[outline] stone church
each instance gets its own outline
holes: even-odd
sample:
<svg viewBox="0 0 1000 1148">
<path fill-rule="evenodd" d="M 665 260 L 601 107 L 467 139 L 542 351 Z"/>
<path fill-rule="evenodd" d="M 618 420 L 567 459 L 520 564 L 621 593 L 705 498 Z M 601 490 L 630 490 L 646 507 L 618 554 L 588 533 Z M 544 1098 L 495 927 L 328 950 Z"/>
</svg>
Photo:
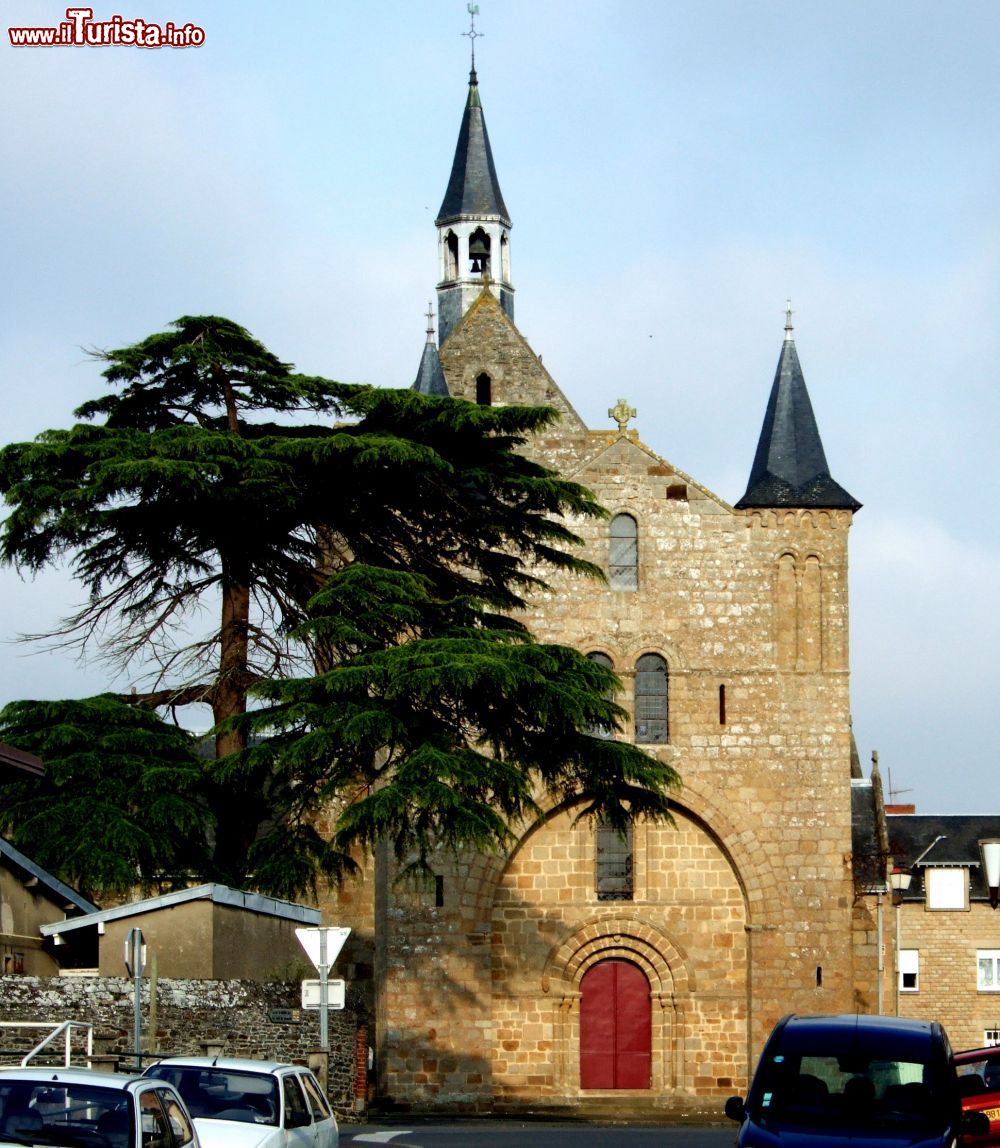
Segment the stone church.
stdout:
<svg viewBox="0 0 1000 1148">
<path fill-rule="evenodd" d="M 762 431 L 745 493 L 733 505 L 644 445 L 626 400 L 609 410 L 610 429 L 589 429 L 515 325 L 510 253 L 511 219 L 500 189 L 473 64 L 453 165 L 438 217 L 437 340 L 429 329 L 414 388 L 483 404 L 544 404 L 562 416 L 529 447 L 539 460 L 589 488 L 610 512 L 608 521 L 573 524 L 608 581 L 558 580 L 530 606 L 527 621 L 539 639 L 573 646 L 616 671 L 631 720 L 623 734 L 672 764 L 682 778 L 670 826 L 635 823 L 627 839 L 555 812 L 524 828 L 509 855 L 442 859 L 433 888 L 395 886 L 386 858 L 377 858 L 367 880 L 325 907 L 327 922 L 353 926 L 352 945 L 334 974 L 371 983 L 378 1097 L 402 1108 L 465 1111 L 720 1111 L 724 1098 L 741 1090 L 770 1027 L 786 1012 L 877 1011 L 884 985 L 873 898 L 885 852 L 879 842 L 880 786 L 860 776 L 851 731 L 848 643 L 848 534 L 859 502 L 830 476 L 788 315 L 770 396 L 761 378 Z"/>
</svg>

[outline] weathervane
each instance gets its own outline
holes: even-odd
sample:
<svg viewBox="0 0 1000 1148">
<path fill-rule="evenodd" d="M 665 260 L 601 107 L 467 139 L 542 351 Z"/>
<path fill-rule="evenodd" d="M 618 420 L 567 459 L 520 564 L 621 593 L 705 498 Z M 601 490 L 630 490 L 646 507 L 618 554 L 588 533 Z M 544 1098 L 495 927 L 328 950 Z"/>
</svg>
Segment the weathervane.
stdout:
<svg viewBox="0 0 1000 1148">
<path fill-rule="evenodd" d="M 475 39 L 485 35 L 475 30 L 475 18 L 479 13 L 479 6 L 471 3 L 467 3 L 467 10 L 470 16 L 470 31 L 461 34 L 470 38 L 471 50 L 471 71 L 475 74 L 475 62 L 474 45 Z"/>
<path fill-rule="evenodd" d="M 793 340 L 793 334 L 792 315 L 793 313 L 790 298 L 786 302 L 785 342 Z"/>
</svg>

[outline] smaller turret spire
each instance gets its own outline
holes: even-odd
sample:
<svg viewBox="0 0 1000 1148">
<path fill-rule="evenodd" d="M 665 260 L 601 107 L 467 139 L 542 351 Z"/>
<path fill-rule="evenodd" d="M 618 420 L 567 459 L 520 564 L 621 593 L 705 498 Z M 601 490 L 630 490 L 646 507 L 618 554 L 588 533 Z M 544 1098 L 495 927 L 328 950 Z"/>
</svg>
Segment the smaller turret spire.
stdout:
<svg viewBox="0 0 1000 1148">
<path fill-rule="evenodd" d="M 735 505 L 739 509 L 758 507 L 818 507 L 857 510 L 861 505 L 831 477 L 799 360 L 793 335 L 791 303 L 787 302 L 783 344 L 746 492 Z"/>
<path fill-rule="evenodd" d="M 429 302 L 426 314 L 427 324 L 426 339 L 417 375 L 411 389 L 425 395 L 436 396 L 448 396 L 449 392 L 440 361 L 437 345 L 434 340 L 433 310 Z"/>
</svg>

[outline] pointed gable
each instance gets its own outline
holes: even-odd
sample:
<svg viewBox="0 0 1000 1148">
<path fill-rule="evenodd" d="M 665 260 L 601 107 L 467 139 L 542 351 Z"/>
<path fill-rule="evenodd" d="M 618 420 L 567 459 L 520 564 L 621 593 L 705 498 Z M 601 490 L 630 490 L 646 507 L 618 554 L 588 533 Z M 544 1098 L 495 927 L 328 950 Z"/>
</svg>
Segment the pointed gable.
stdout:
<svg viewBox="0 0 1000 1148">
<path fill-rule="evenodd" d="M 785 338 L 770 395 L 746 493 L 735 505 L 737 509 L 783 506 L 858 509 L 862 506 L 831 477 L 793 338 L 789 310 Z"/>
<path fill-rule="evenodd" d="M 499 218 L 506 226 L 510 226 L 510 220 L 499 185 L 479 95 L 476 73 L 474 69 L 470 72 L 469 89 L 448 186 L 436 221 L 438 225 L 467 216 L 490 216 Z"/>
<path fill-rule="evenodd" d="M 491 405 L 536 405 L 554 407 L 561 415 L 560 428 L 575 432 L 586 431 L 584 423 L 530 346 L 517 329 L 487 285 L 483 289 L 440 349 L 440 359 L 450 395 L 479 402 L 484 392 L 483 380 L 487 380 Z"/>
</svg>

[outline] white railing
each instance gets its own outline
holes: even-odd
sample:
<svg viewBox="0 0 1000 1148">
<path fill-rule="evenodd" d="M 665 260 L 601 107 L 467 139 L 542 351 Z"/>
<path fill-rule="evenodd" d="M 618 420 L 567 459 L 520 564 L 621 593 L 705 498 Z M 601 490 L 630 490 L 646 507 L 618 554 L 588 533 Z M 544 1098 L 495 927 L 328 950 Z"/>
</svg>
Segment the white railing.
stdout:
<svg viewBox="0 0 1000 1148">
<path fill-rule="evenodd" d="M 73 1033 L 78 1030 L 86 1033 L 86 1047 L 85 1058 L 87 1065 L 91 1063 L 93 1056 L 93 1023 L 70 1020 L 61 1022 L 44 1022 L 12 1021 L 0 1022 L 0 1029 L 17 1029 L 50 1030 L 45 1037 L 23 1056 L 19 1065 L 25 1066 L 62 1036 L 63 1040 L 63 1066 L 67 1067 L 72 1065 L 73 1043 Z"/>
</svg>

